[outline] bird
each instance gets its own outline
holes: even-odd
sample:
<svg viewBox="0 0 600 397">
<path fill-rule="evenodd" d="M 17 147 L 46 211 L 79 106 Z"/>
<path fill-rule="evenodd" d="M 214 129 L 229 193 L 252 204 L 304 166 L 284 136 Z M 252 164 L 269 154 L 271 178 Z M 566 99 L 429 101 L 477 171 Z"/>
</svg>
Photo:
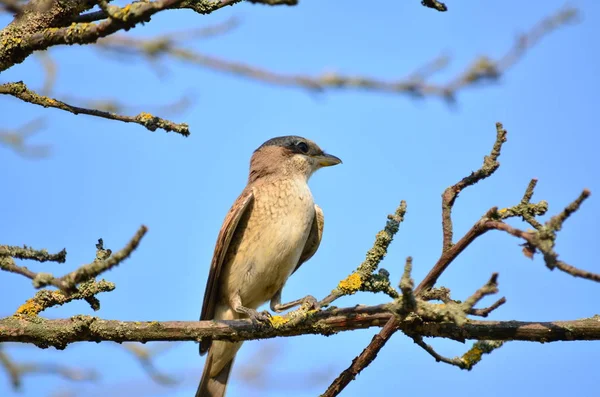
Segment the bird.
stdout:
<svg viewBox="0 0 600 397">
<path fill-rule="evenodd" d="M 289 276 L 314 255 L 320 245 L 324 224 L 323 211 L 315 202 L 307 182 L 316 170 L 342 163 L 340 158 L 324 152 L 314 141 L 298 136 L 281 136 L 267 140 L 254 151 L 251 157 L 247 184 L 228 212 L 217 237 L 205 290 L 200 320 L 222 320 L 251 319 L 253 323 L 269 321 L 268 311 L 258 312 L 256 308 L 269 301 L 271 310 L 278 313 L 306 303 L 314 307 L 318 305 L 315 298 L 309 295 L 288 303 L 281 304 L 282 290 Z M 214 341 L 202 337 L 199 348 L 201 356 L 208 352 L 196 397 L 223 397 L 236 353 L 243 342 Z"/>
</svg>

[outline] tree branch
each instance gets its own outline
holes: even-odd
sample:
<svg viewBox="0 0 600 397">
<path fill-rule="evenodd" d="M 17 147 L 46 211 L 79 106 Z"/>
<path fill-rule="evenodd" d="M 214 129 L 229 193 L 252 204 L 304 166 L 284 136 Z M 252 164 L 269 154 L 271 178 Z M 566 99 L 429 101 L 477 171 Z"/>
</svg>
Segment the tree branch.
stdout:
<svg viewBox="0 0 600 397">
<path fill-rule="evenodd" d="M 497 135 L 491 152 L 489 156 L 485 156 L 482 167 L 452 186 L 448 187 L 444 192 L 442 196 L 442 215 L 443 245 L 442 250 L 445 251 L 451 248 L 453 243 L 453 228 L 451 215 L 452 209 L 456 199 L 461 191 L 492 175 L 498 168 L 500 164 L 497 160 L 500 155 L 502 146 L 506 141 L 506 136 L 507 132 L 503 128 L 502 124 L 498 123 L 496 125 Z"/>
<path fill-rule="evenodd" d="M 17 128 L 13 129 L 6 129 L 0 130 L 0 143 L 8 147 L 20 155 L 24 157 L 41 158 L 47 155 L 49 151 L 49 147 L 46 145 L 37 145 L 28 143 L 29 138 L 43 128 L 44 124 L 42 118 L 36 118 Z"/>
<path fill-rule="evenodd" d="M 508 52 L 495 61 L 487 57 L 477 58 L 461 73 L 444 84 L 435 84 L 427 82 L 431 75 L 448 64 L 446 57 L 438 58 L 427 67 L 405 78 L 388 81 L 366 76 L 346 75 L 330 72 L 315 76 L 296 74 L 285 74 L 259 67 L 204 54 L 178 45 L 186 36 L 161 35 L 151 39 L 141 39 L 119 35 L 108 37 L 98 42 L 102 47 L 119 52 L 136 53 L 149 59 L 154 59 L 163 55 L 170 56 L 176 59 L 220 72 L 236 75 L 269 84 L 299 88 L 317 92 L 336 89 L 351 89 L 407 95 L 418 98 L 426 96 L 439 97 L 451 103 L 455 101 L 456 93 L 461 89 L 486 81 L 496 81 L 523 56 L 524 52 L 550 32 L 576 19 L 577 9 L 567 8 L 544 20 L 537 25 L 528 33 L 519 38 Z"/>
<path fill-rule="evenodd" d="M 58 16 L 51 21 L 35 24 L 16 20 L 0 32 L 0 41 L 3 45 L 0 49 L 0 72 L 5 70 L 16 64 L 20 63 L 35 51 L 44 50 L 49 47 L 58 45 L 85 44 L 93 43 L 100 38 L 110 35 L 120 30 L 128 30 L 134 27 L 139 23 L 149 21 L 151 16 L 163 10 L 175 8 L 189 8 L 199 13 L 208 14 L 225 6 L 222 1 L 200 0 L 173 0 L 135 1 L 123 7 L 112 6 L 115 18 L 109 18 L 97 24 L 91 23 L 72 23 L 79 13 L 91 8 L 97 2 L 90 0 L 73 1 L 79 7 L 71 7 L 55 12 Z M 83 18 L 92 21 L 106 15 L 94 14 L 94 18 Z M 242 0 L 235 0 L 232 4 Z M 54 5 L 55 8 L 63 5 Z M 37 0 L 41 2 L 45 0 Z"/>
<path fill-rule="evenodd" d="M 22 82 L 16 82 L 14 83 L 7 83 L 0 85 L 0 94 L 9 95 L 30 103 L 42 106 L 60 109 L 75 114 L 83 114 L 130 123 L 135 123 L 143 126 L 149 130 L 154 131 L 159 128 L 168 132 L 173 131 L 187 137 L 190 135 L 189 128 L 186 123 L 177 124 L 170 121 L 152 115 L 148 113 L 143 112 L 134 117 L 130 116 L 125 116 L 114 113 L 93 109 L 82 108 L 70 105 L 55 99 L 40 95 L 28 89 L 26 85 Z"/>
<path fill-rule="evenodd" d="M 309 334 L 331 335 L 339 332 L 381 326 L 394 316 L 387 305 L 366 307 L 362 306 L 316 312 L 297 325 L 263 326 L 253 324 L 248 320 L 214 321 L 169 321 L 161 322 L 105 320 L 89 316 L 75 316 L 69 319 L 50 320 L 38 317 L 12 316 L 0 319 L 0 342 L 11 342 L 32 343 L 41 348 L 52 347 L 63 349 L 68 345 L 75 342 L 96 342 L 103 341 L 126 342 L 177 341 L 197 341 L 206 337 L 216 340 L 237 341 L 281 337 L 287 337 Z M 584 340 L 600 340 L 600 316 L 590 318 L 566 321 L 540 322 L 512 321 L 489 321 L 469 320 L 461 326 L 449 321 L 444 322 L 426 321 L 420 323 L 409 319 L 400 321 L 398 329 L 428 337 L 441 337 L 461 341 L 470 339 L 481 340 L 492 340 L 546 342 Z"/>
<path fill-rule="evenodd" d="M 10 256 L 16 259 L 25 259 L 34 260 L 42 263 L 49 261 L 60 263 L 64 263 L 66 260 L 66 249 L 63 249 L 55 254 L 49 254 L 47 250 L 44 249 L 38 250 L 25 246 L 21 247 L 2 245 L 0 245 L 0 256 Z"/>
<path fill-rule="evenodd" d="M 452 227 L 450 215 L 451 208 L 459 191 L 490 175 L 499 167 L 497 160 L 502 145 L 506 139 L 506 133 L 501 123 L 496 123 L 497 137 L 490 156 L 486 157 L 482 168 L 446 190 L 443 196 L 443 226 L 444 243 L 442 253 L 436 264 L 414 291 L 415 296 L 420 300 L 436 282 L 439 277 L 448 267 L 453 260 L 477 238 L 492 229 L 502 230 L 525 239 L 530 250 L 538 249 L 543 252 L 546 265 L 550 268 L 556 267 L 577 277 L 581 277 L 600 282 L 600 275 L 578 269 L 557 260 L 557 254 L 552 250 L 556 236 L 555 232 L 569 215 L 576 210 L 590 193 L 586 190 L 560 214 L 554 217 L 535 233 L 524 232 L 511 227 L 499 220 L 520 214 L 543 215 L 547 209 L 547 203 L 543 202 L 534 205 L 529 202 L 533 194 L 535 182 L 530 183 L 519 205 L 501 212 L 495 207 L 489 210 L 456 244 L 452 246 Z M 381 331 L 375 336 L 367 347 L 353 360 L 351 365 L 332 383 L 323 396 L 330 397 L 338 395 L 356 375 L 373 361 L 381 349 L 399 327 L 403 317 L 391 317 Z M 465 320 L 463 316 L 472 312 L 474 304 L 484 295 L 493 292 L 496 277 L 492 277 L 487 286 L 470 298 L 467 305 L 462 305 L 463 311 L 451 311 L 447 313 L 452 316 L 454 323 L 460 326 Z M 498 307 L 502 299 L 492 306 Z M 420 332 L 416 334 L 427 337 Z M 405 312 L 399 312 L 406 316 Z"/>
<path fill-rule="evenodd" d="M 330 294 L 318 304 L 322 307 L 327 306 L 340 297 L 353 294 L 358 291 L 379 292 L 384 292 L 389 296 L 393 298 L 398 298 L 398 293 L 391 285 L 389 279 L 389 273 L 384 269 L 380 269 L 379 274 L 375 275 L 374 273 L 377 269 L 381 260 L 385 257 L 387 250 L 399 228 L 400 223 L 403 222 L 407 209 L 405 200 L 401 202 L 393 215 L 389 215 L 384 229 L 377 233 L 375 241 L 371 249 L 367 252 L 365 260 L 357 267 L 357 270 L 352 273 L 345 279 L 340 282 L 336 288 L 332 290 Z"/>
<path fill-rule="evenodd" d="M 18 266 L 10 255 L 11 250 L 6 250 L 0 257 L 0 269 L 6 271 L 22 275 L 32 280 L 34 287 L 39 289 L 52 284 L 61 291 L 41 291 L 33 298 L 29 300 L 16 311 L 21 314 L 36 315 L 46 308 L 63 304 L 76 299 L 85 299 L 95 311 L 101 306 L 95 295 L 101 292 L 105 292 L 114 289 L 114 284 L 102 281 L 97 283 L 93 279 L 100 274 L 116 266 L 125 260 L 136 249 L 148 229 L 142 225 L 126 246 L 115 254 L 109 249 L 104 248 L 102 239 L 98 240 L 96 255 L 94 261 L 58 278 L 49 273 L 36 273 L 23 266 Z M 23 254 L 18 250 L 12 252 L 18 254 Z"/>
<path fill-rule="evenodd" d="M 31 374 L 55 374 L 71 381 L 92 381 L 97 379 L 97 375 L 94 371 L 88 370 L 82 370 L 57 364 L 43 363 L 20 363 L 13 360 L 8 354 L 1 344 L 0 347 L 0 367 L 4 367 L 15 391 L 21 388 L 24 376 Z"/>
</svg>

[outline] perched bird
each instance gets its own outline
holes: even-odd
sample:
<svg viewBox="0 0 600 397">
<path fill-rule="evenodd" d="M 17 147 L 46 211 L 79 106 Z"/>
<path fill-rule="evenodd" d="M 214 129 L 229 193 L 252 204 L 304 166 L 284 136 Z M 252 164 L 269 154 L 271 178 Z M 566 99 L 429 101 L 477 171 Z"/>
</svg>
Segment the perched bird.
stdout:
<svg viewBox="0 0 600 397">
<path fill-rule="evenodd" d="M 341 160 L 337 157 L 326 153 L 313 141 L 297 136 L 283 136 L 268 140 L 253 152 L 250 163 L 250 170 L 247 185 L 228 212 L 218 235 L 206 287 L 200 320 L 228 320 L 249 318 L 256 322 L 268 320 L 269 314 L 255 310 L 270 299 L 270 308 L 277 313 L 307 302 L 317 302 L 311 295 L 285 304 L 281 303 L 282 289 L 290 275 L 315 254 L 320 244 L 324 222 L 323 211 L 315 204 L 307 182 L 313 173 L 320 168 L 340 164 Z M 242 343 L 236 343 L 203 339 L 200 344 L 200 355 L 209 352 L 196 397 L 224 397 L 229 376 L 235 356 Z"/>
</svg>

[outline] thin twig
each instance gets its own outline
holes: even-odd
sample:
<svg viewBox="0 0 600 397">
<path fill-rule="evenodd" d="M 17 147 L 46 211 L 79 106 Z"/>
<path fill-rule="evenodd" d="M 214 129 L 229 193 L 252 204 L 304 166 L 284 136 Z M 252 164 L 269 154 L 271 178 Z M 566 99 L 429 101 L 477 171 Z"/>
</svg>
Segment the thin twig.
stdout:
<svg viewBox="0 0 600 397">
<path fill-rule="evenodd" d="M 6 271 L 22 275 L 32 280 L 34 287 L 39 289 L 51 285 L 59 289 L 63 294 L 43 294 L 25 303 L 19 310 L 24 314 L 36 314 L 48 307 L 65 303 L 74 299 L 85 299 L 95 311 L 99 309 L 99 302 L 95 296 L 96 293 L 107 291 L 111 288 L 110 284 L 81 284 L 92 280 L 100 274 L 123 262 L 136 249 L 148 229 L 142 225 L 133 237 L 124 248 L 114 254 L 109 250 L 104 249 L 101 238 L 97 246 L 96 259 L 89 264 L 84 265 L 62 277 L 56 278 L 52 274 L 43 272 L 36 273 L 23 266 L 17 265 L 11 256 L 0 255 L 0 269 Z"/>
<path fill-rule="evenodd" d="M 391 286 L 389 279 L 389 273 L 382 271 L 377 275 L 373 274 L 385 256 L 388 248 L 399 228 L 400 223 L 403 221 L 407 209 L 405 201 L 401 201 L 394 214 L 389 216 L 384 229 L 377 233 L 375 241 L 373 245 L 367 253 L 364 261 L 358 266 L 356 270 L 345 279 L 340 282 L 336 288 L 332 290 L 330 294 L 319 303 L 320 308 L 327 306 L 340 297 L 353 294 L 358 291 L 384 292 L 393 298 L 398 297 L 398 293 Z"/>
<path fill-rule="evenodd" d="M 489 307 L 480 309 L 471 308 L 468 313 L 468 314 L 476 316 L 484 317 L 484 318 L 488 316 L 491 312 L 495 310 L 502 305 L 506 303 L 506 298 L 502 297 Z"/>
<path fill-rule="evenodd" d="M 413 335 L 411 337 L 415 343 L 425 350 L 428 353 L 438 362 L 443 362 L 451 365 L 456 366 L 462 369 L 466 369 L 466 365 L 461 359 L 457 358 L 451 358 L 445 357 L 437 353 L 432 346 L 424 342 L 423 338 L 419 335 Z"/>
<path fill-rule="evenodd" d="M 449 289 L 445 287 L 436 287 L 429 289 L 422 292 L 420 298 L 425 301 L 437 300 L 446 303 L 451 303 L 460 304 L 461 302 L 456 301 L 451 298 Z M 506 303 L 506 298 L 502 297 L 489 307 L 485 308 L 477 309 L 473 308 L 469 309 L 467 314 L 477 316 L 483 317 L 487 317 L 491 312 L 495 310 L 502 305 Z"/>
<path fill-rule="evenodd" d="M 106 260 L 98 259 L 88 264 L 84 265 L 62 277 L 61 280 L 68 286 L 74 286 L 82 282 L 93 279 L 100 274 L 113 268 L 121 263 L 130 256 L 130 255 L 137 247 L 148 230 L 146 226 L 141 226 L 125 247 L 119 251 L 111 255 Z"/>
<path fill-rule="evenodd" d="M 480 288 L 463 303 L 462 306 L 466 314 L 482 299 L 486 296 L 498 293 L 497 283 L 498 273 L 493 273 L 489 281 L 485 285 Z"/>
<path fill-rule="evenodd" d="M 108 292 L 114 290 L 115 286 L 113 283 L 102 280 L 97 282 L 93 280 L 89 280 L 80 284 L 77 289 L 77 292 L 68 294 L 60 290 L 53 291 L 44 289 L 37 292 L 34 297 L 28 300 L 18 308 L 15 314 L 20 315 L 36 316 L 44 310 L 51 307 L 65 304 L 74 300 L 89 300 L 102 292 Z"/>
<path fill-rule="evenodd" d="M 0 245 L 0 256 L 9 256 L 18 259 L 29 260 L 33 260 L 44 263 L 48 261 L 60 263 L 65 263 L 67 253 L 65 248 L 55 254 L 51 254 L 45 249 L 38 250 L 26 246 L 20 247 L 16 246 Z"/>
<path fill-rule="evenodd" d="M 496 139 L 492 148 L 490 155 L 484 157 L 484 161 L 482 167 L 452 186 L 448 187 L 444 192 L 442 196 L 442 218 L 443 240 L 443 251 L 450 249 L 453 243 L 453 228 L 451 214 L 454 203 L 460 192 L 466 188 L 475 184 L 482 180 L 491 176 L 498 168 L 500 164 L 497 160 L 500 155 L 502 146 L 506 141 L 506 132 L 501 123 L 496 123 Z"/>
<path fill-rule="evenodd" d="M 502 346 L 504 342 L 502 341 L 487 340 L 475 342 L 471 348 L 461 357 L 449 358 L 443 356 L 436 352 L 434 348 L 426 343 L 421 336 L 417 335 L 418 336 L 411 336 L 415 343 L 424 349 L 428 353 L 438 362 L 443 362 L 460 368 L 466 370 L 471 370 L 475 364 L 481 361 L 483 354 L 488 354 Z"/>
<path fill-rule="evenodd" d="M 83 114 L 130 123 L 135 123 L 143 126 L 149 130 L 154 131 L 159 128 L 165 130 L 166 132 L 173 131 L 187 137 L 190 134 L 188 125 L 184 123 L 178 124 L 172 122 L 143 112 L 136 116 L 126 116 L 94 109 L 90 109 L 73 106 L 52 98 L 40 95 L 28 89 L 23 82 L 16 82 L 14 83 L 7 83 L 0 85 L 0 94 L 10 95 L 27 102 L 45 107 L 50 107 L 60 109 L 75 114 Z"/>
</svg>

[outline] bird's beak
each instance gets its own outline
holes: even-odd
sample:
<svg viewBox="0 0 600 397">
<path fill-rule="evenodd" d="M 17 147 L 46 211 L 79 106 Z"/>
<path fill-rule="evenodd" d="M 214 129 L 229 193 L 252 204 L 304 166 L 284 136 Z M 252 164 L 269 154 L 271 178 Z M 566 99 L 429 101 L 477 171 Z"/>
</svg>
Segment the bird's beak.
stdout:
<svg viewBox="0 0 600 397">
<path fill-rule="evenodd" d="M 320 166 L 324 167 L 333 166 L 342 163 L 341 159 L 333 155 L 332 155 L 324 153 L 323 154 L 315 156 L 315 158 L 318 162 Z"/>
</svg>

